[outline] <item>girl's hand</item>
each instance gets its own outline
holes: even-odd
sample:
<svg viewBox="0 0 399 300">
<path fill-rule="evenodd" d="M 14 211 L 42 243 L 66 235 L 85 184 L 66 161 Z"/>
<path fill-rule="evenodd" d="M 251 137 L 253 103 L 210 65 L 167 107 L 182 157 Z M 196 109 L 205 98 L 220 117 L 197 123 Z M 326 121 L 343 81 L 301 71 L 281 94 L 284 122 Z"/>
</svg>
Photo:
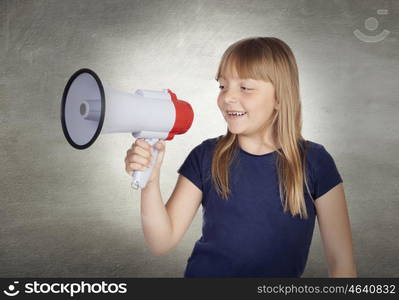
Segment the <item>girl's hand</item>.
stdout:
<svg viewBox="0 0 399 300">
<path fill-rule="evenodd" d="M 125 169 L 128 174 L 132 177 L 133 171 L 144 171 L 148 168 L 153 157 L 152 152 L 151 145 L 142 138 L 135 140 L 130 149 L 128 149 L 127 154 L 125 158 Z M 158 151 L 158 155 L 151 174 L 149 180 L 150 181 L 154 179 L 158 176 L 159 177 L 160 170 L 164 155 L 166 147 L 164 140 L 160 140 L 154 145 Z"/>
</svg>

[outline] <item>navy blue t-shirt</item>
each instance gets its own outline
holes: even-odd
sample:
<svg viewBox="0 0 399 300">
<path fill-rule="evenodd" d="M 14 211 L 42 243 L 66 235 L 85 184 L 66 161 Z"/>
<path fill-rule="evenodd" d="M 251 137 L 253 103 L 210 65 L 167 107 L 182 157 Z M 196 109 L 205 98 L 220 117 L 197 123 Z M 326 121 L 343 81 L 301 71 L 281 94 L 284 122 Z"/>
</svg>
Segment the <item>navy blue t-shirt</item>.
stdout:
<svg viewBox="0 0 399 300">
<path fill-rule="evenodd" d="M 202 235 L 196 242 L 186 267 L 184 277 L 301 277 L 305 267 L 313 234 L 316 212 L 314 205 L 304 185 L 305 202 L 307 207 L 308 219 L 300 219 L 299 215 L 293 217 L 289 211 L 285 212 L 281 203 L 276 165 L 277 151 L 261 155 L 250 154 L 239 147 L 239 154 L 231 166 L 230 185 L 231 193 L 227 200 L 220 197 L 215 190 L 211 177 L 212 154 L 218 138 L 212 138 L 204 141 L 192 150 L 178 170 L 180 174 L 186 177 L 202 191 L 202 212 L 203 216 Z M 333 159 L 323 146 L 306 140 L 308 146 L 307 155 L 307 175 L 310 192 L 315 200 L 342 181 Z"/>
</svg>

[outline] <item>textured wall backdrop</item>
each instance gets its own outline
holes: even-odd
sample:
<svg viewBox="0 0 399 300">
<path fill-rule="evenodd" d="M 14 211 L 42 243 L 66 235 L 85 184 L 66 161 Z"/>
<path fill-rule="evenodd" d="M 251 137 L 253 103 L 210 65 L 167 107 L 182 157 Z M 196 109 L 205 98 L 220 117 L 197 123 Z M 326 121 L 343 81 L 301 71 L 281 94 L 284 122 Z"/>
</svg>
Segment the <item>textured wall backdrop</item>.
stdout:
<svg viewBox="0 0 399 300">
<path fill-rule="evenodd" d="M 63 89 L 70 75 L 80 67 L 92 68 L 104 81 L 115 88 L 129 92 L 139 89 L 156 89 L 169 88 L 193 106 L 195 117 L 191 130 L 168 143 L 161 173 L 161 186 L 164 202 L 169 198 L 177 179 L 177 170 L 190 150 L 203 140 L 225 133 L 226 125 L 216 105 L 218 87 L 214 77 L 219 59 L 228 45 L 242 38 L 253 36 L 275 36 L 287 42 L 293 50 L 299 64 L 304 123 L 304 138 L 323 144 L 332 155 L 343 178 L 352 226 L 355 253 L 359 276 L 398 276 L 399 213 L 399 100 L 398 1 L 343 0 L 261 1 L 133 1 L 129 0 L 77 1 L 30 1 L 0 0 L 0 11 L 0 276 L 117 277 L 182 277 L 185 264 L 195 242 L 201 235 L 201 209 L 180 244 L 164 256 L 156 257 L 149 252 L 143 238 L 140 216 L 140 191 L 130 189 L 130 179 L 124 170 L 124 156 L 134 140 L 130 134 L 101 135 L 93 146 L 84 151 L 75 150 L 65 141 L 60 122 L 60 102 Z M 317 224 L 304 277 L 328 276 Z M 362 37 L 353 33 L 357 29 L 369 36 Z"/>
</svg>

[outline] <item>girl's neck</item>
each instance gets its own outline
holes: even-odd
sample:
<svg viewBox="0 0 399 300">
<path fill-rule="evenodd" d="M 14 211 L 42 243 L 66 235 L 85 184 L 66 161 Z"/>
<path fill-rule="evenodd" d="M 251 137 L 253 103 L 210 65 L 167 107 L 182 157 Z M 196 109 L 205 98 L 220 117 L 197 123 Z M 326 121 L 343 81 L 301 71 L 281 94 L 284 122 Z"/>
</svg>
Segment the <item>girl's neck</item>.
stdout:
<svg viewBox="0 0 399 300">
<path fill-rule="evenodd" d="M 238 135 L 237 138 L 238 138 L 238 142 L 241 148 L 245 151 L 252 154 L 259 155 L 265 154 L 276 151 L 276 150 L 280 148 L 278 144 L 273 140 L 271 136 L 262 136 L 264 137 L 258 136 L 256 137 L 252 136 L 248 136 Z"/>
</svg>

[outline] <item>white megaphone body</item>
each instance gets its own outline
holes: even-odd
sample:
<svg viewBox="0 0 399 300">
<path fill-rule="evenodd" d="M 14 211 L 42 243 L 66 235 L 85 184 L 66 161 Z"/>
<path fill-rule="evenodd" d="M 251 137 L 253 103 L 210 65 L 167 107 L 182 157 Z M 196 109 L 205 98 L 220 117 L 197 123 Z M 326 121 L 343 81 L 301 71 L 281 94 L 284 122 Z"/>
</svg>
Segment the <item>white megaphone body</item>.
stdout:
<svg viewBox="0 0 399 300">
<path fill-rule="evenodd" d="M 103 83 L 97 75 L 91 69 L 80 69 L 71 76 L 64 90 L 61 105 L 61 123 L 64 134 L 70 145 L 77 149 L 85 149 L 94 143 L 100 133 L 111 133 L 130 132 L 136 138 L 144 138 L 153 148 L 151 166 L 144 171 L 133 171 L 132 187 L 136 189 L 145 187 L 151 174 L 159 152 L 154 146 L 160 139 L 171 140 L 175 134 L 183 134 L 190 128 L 194 117 L 193 111 L 189 103 L 178 99 L 174 93 L 167 88 L 161 91 L 143 90 L 138 90 L 133 94 L 122 92 L 109 87 Z"/>
</svg>

